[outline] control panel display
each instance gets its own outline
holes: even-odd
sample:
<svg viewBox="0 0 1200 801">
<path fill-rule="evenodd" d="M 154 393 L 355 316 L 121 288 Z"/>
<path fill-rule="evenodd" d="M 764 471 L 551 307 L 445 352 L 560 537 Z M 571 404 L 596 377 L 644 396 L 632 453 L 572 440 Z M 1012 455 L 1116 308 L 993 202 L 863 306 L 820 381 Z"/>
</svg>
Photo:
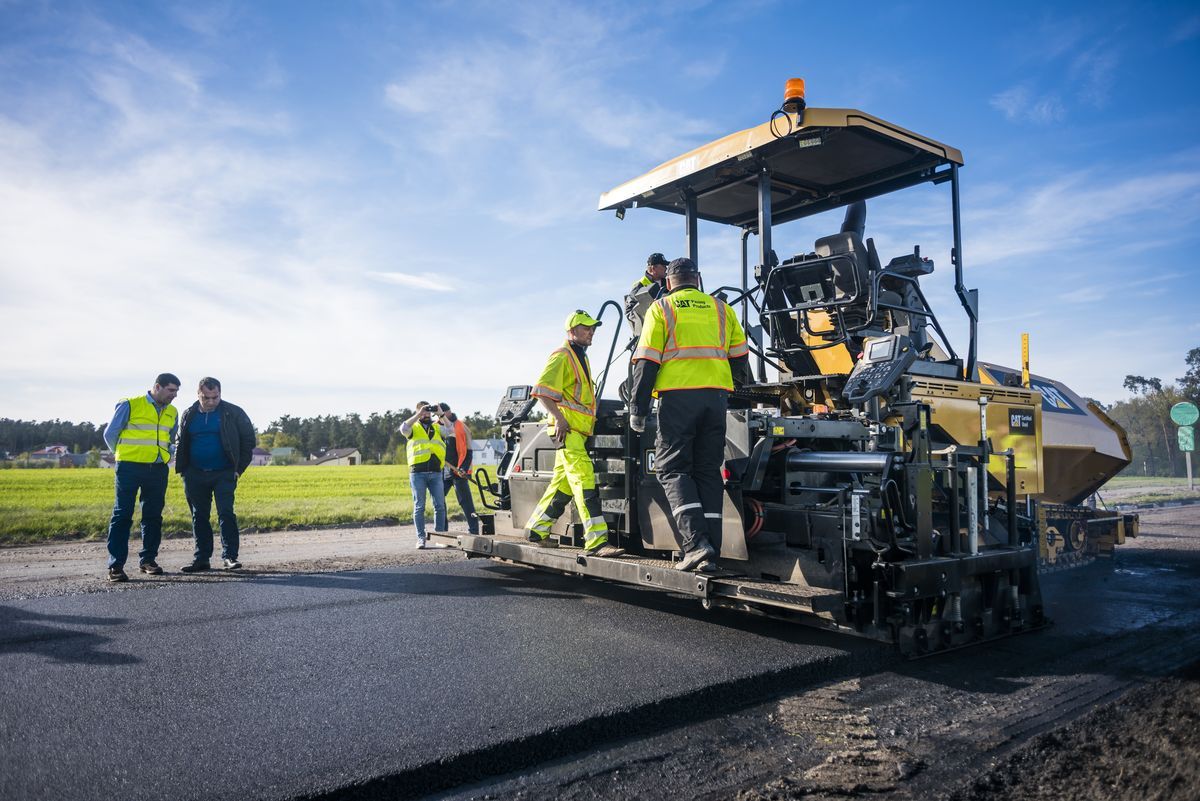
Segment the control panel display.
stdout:
<svg viewBox="0 0 1200 801">
<path fill-rule="evenodd" d="M 870 363 L 874 363 L 890 361 L 893 357 L 896 344 L 896 339 L 891 337 L 867 341 L 865 360 Z"/>
<path fill-rule="evenodd" d="M 508 388 L 502 398 L 496 414 L 497 421 L 501 423 L 508 423 L 521 420 L 529 413 L 536 401 L 532 396 L 532 386 L 526 385 L 516 385 Z"/>
<path fill-rule="evenodd" d="M 887 393 L 915 360 L 916 354 L 908 338 L 901 335 L 890 335 L 882 337 L 865 339 L 863 355 L 850 374 L 842 394 L 850 403 L 859 404 Z"/>
</svg>

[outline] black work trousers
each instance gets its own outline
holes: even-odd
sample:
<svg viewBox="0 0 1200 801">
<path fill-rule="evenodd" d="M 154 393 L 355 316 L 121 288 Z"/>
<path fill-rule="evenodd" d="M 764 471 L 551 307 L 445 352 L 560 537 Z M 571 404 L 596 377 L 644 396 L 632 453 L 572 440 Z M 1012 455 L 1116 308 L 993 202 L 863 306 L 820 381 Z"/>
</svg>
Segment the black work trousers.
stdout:
<svg viewBox="0 0 1200 801">
<path fill-rule="evenodd" d="M 660 392 L 655 460 L 655 469 L 681 536 L 681 548 L 685 553 L 707 544 L 719 549 L 724 489 L 724 482 L 721 472 L 724 461 L 728 391 L 716 389 L 685 389 Z"/>
<path fill-rule="evenodd" d="M 471 479 L 466 476 L 457 476 L 446 470 L 444 485 L 444 493 L 447 498 L 453 486 L 458 502 L 463 511 L 468 527 L 469 533 L 473 535 L 479 535 L 479 517 L 475 508 L 471 491 Z"/>
<path fill-rule="evenodd" d="M 209 471 L 190 466 L 183 473 L 185 497 L 192 513 L 194 544 L 194 562 L 209 564 L 212 555 L 214 534 L 210 518 L 212 506 L 215 499 L 222 548 L 221 555 L 224 559 L 237 560 L 239 553 L 239 528 L 234 506 L 238 475 L 233 468 Z"/>
</svg>

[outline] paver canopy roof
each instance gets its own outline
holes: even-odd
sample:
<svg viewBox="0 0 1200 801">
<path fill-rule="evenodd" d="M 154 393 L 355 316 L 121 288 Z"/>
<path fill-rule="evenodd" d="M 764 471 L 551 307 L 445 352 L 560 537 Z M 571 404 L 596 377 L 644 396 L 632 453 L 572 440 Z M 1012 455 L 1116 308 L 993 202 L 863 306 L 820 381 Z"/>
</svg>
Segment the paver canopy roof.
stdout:
<svg viewBox="0 0 1200 801">
<path fill-rule="evenodd" d="M 797 128 L 795 115 L 781 115 L 778 119 L 719 139 L 669 161 L 601 195 L 599 210 L 641 207 L 684 213 L 686 191 L 695 193 L 699 219 L 757 229 L 759 171 L 770 170 L 773 225 L 927 181 L 939 181 L 949 177 L 949 166 L 964 163 L 958 150 L 857 110 L 808 108 L 804 113 L 803 123 Z"/>
</svg>

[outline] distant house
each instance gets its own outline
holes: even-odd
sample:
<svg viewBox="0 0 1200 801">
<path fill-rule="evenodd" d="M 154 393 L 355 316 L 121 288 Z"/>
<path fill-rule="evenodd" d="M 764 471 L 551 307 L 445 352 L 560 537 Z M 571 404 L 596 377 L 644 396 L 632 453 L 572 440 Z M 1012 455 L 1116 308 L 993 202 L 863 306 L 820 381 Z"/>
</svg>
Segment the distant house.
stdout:
<svg viewBox="0 0 1200 801">
<path fill-rule="evenodd" d="M 353 466 L 362 464 L 362 458 L 358 448 L 330 448 L 311 455 L 309 461 L 302 463 L 314 466 L 341 465 Z"/>
<path fill-rule="evenodd" d="M 272 457 L 272 451 L 259 447 L 255 447 L 252 452 L 251 466 L 264 466 L 270 464 Z"/>
<path fill-rule="evenodd" d="M 99 467 L 109 469 L 115 469 L 116 465 L 115 455 L 110 451 L 102 451 L 100 454 Z"/>
<path fill-rule="evenodd" d="M 498 465 L 507 448 L 503 439 L 492 438 L 490 439 L 472 439 L 472 465 Z"/>
<path fill-rule="evenodd" d="M 66 445 L 60 444 L 52 444 L 30 453 L 29 457 L 30 461 L 51 461 L 57 463 L 61 463 L 64 457 L 70 456 L 70 450 Z"/>
<path fill-rule="evenodd" d="M 293 447 L 276 447 L 270 449 L 270 454 L 273 460 L 287 460 L 292 458 L 295 454 L 296 449 Z"/>
</svg>

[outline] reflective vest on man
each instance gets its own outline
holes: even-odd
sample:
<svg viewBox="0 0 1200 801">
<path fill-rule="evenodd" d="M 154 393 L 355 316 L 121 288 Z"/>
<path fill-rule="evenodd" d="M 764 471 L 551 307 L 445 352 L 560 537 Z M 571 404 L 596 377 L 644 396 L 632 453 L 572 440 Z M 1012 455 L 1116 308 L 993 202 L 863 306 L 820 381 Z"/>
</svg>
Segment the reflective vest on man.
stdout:
<svg viewBox="0 0 1200 801">
<path fill-rule="evenodd" d="M 436 457 L 440 465 L 445 465 L 446 446 L 439 426 L 435 424 L 431 426 L 432 436 L 425 430 L 424 425 L 420 422 L 415 422 L 408 438 L 406 448 L 407 460 L 410 468 L 427 461 L 431 458 Z"/>
<path fill-rule="evenodd" d="M 145 395 L 128 398 L 130 413 L 128 421 L 118 438 L 115 453 L 116 461 L 153 464 L 157 462 L 168 463 L 170 459 L 170 437 L 177 420 L 177 409 L 169 404 L 160 409 Z"/>
<path fill-rule="evenodd" d="M 732 308 L 727 304 L 693 287 L 686 287 L 675 291 L 657 301 L 650 307 L 633 358 L 653 361 L 661 365 L 655 378 L 654 392 L 687 389 L 709 388 L 730 390 L 734 388 L 729 359 L 748 355 L 748 346 L 745 334 Z"/>
<path fill-rule="evenodd" d="M 551 354 L 533 390 L 533 397 L 547 398 L 556 402 L 571 430 L 589 437 L 594 429 L 596 410 L 596 401 L 590 375 L 590 366 L 585 355 L 581 361 L 570 344 L 566 343 Z M 555 432 L 556 420 L 552 419 L 548 431 L 552 436 Z"/>
</svg>

